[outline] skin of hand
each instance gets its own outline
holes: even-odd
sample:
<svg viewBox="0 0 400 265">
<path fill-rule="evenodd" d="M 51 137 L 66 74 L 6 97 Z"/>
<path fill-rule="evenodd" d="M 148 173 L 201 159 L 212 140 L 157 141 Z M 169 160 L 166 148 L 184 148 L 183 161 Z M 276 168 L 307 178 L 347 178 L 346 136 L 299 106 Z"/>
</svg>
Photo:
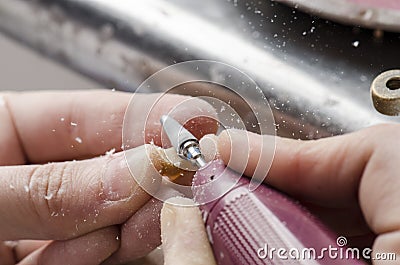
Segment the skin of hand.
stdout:
<svg viewBox="0 0 400 265">
<path fill-rule="evenodd" d="M 131 96 L 127 93 L 96 90 L 91 91 L 3 93 L 0 97 L 0 192 L 0 263 L 5 265 L 17 263 L 23 265 L 52 264 L 59 259 L 64 264 L 99 264 L 105 261 L 109 264 L 117 264 L 143 256 L 160 244 L 160 226 L 159 219 L 153 218 L 161 209 L 162 204 L 143 191 L 131 176 L 121 150 L 123 117 Z M 149 163 L 142 143 L 153 141 L 159 145 L 161 127 L 158 118 L 189 97 L 174 95 L 166 95 L 154 109 L 146 128 L 149 133 L 143 138 L 142 131 L 146 117 L 140 114 L 143 107 L 159 95 L 142 93 L 140 103 L 135 107 L 138 115 L 134 125 L 137 132 L 137 146 L 133 145 L 129 152 L 136 152 L 138 157 L 137 166 L 148 179 L 146 167 Z M 192 128 L 197 136 L 215 132 L 216 123 L 207 117 L 197 117 L 191 123 L 204 125 Z M 205 102 L 199 101 L 194 113 L 182 112 L 181 123 L 210 108 Z M 117 153 L 110 155 L 103 155 L 114 147 Z M 153 235 L 145 235 L 150 231 L 154 231 Z"/>
<path fill-rule="evenodd" d="M 184 265 L 188 264 L 195 265 L 212 265 L 216 264 L 204 226 L 200 211 L 198 207 L 194 207 L 194 203 L 190 199 L 178 197 L 174 197 L 169 199 L 165 202 L 161 212 L 161 226 L 164 260 L 164 265 Z"/>
<path fill-rule="evenodd" d="M 307 204 L 312 211 L 340 234 L 349 237 L 364 237 L 374 232 L 371 258 L 376 253 L 396 253 L 397 259 L 393 261 L 383 260 L 372 260 L 373 264 L 397 264 L 400 257 L 400 199 L 399 195 L 400 183 L 398 165 L 396 161 L 400 161 L 400 142 L 398 137 L 400 133 L 400 126 L 396 124 L 384 124 L 368 128 L 353 133 L 318 140 L 302 141 L 277 137 L 275 153 L 272 165 L 265 180 L 265 182 L 289 194 Z M 260 147 L 262 141 L 266 141 L 268 136 L 264 136 L 237 130 L 228 130 L 223 132 L 215 139 L 217 148 L 222 159 L 227 163 L 230 159 L 237 162 L 230 165 L 235 170 L 235 165 L 248 158 L 238 153 L 231 153 L 231 145 L 239 145 L 246 144 L 248 138 L 250 149 L 249 160 L 244 174 L 252 177 L 260 156 L 264 152 L 269 152 Z M 272 147 L 263 145 L 267 149 Z"/>
</svg>

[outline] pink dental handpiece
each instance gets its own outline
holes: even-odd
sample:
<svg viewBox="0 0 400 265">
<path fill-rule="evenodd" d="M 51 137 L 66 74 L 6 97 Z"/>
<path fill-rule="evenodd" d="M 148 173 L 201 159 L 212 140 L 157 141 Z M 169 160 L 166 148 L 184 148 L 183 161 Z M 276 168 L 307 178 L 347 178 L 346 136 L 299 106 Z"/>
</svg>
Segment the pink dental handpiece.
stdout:
<svg viewBox="0 0 400 265">
<path fill-rule="evenodd" d="M 361 260 L 361 255 L 359 249 L 345 248 L 346 238 L 342 237 L 337 238 L 315 217 L 296 201 L 269 186 L 263 184 L 253 191 L 249 190 L 250 180 L 227 168 L 221 160 L 216 160 L 206 163 L 201 153 L 198 140 L 175 120 L 167 116 L 163 116 L 161 120 L 164 129 L 176 151 L 183 158 L 191 161 L 199 167 L 194 177 L 192 188 L 194 199 L 200 206 L 208 235 L 216 260 L 218 264 L 364 264 Z"/>
</svg>

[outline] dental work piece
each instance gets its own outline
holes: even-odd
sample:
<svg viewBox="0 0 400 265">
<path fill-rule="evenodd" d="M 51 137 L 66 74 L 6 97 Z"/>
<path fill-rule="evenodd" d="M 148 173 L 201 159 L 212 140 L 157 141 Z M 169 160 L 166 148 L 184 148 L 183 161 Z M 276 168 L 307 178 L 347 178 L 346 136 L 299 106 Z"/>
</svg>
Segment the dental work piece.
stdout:
<svg viewBox="0 0 400 265">
<path fill-rule="evenodd" d="M 315 217 L 296 201 L 269 186 L 263 184 L 251 192 L 249 188 L 250 179 L 239 175 L 225 166 L 222 160 L 216 159 L 207 163 L 200 149 L 199 142 L 192 134 L 176 121 L 168 116 L 163 116 L 160 121 L 176 153 L 182 158 L 191 162 L 198 168 L 192 182 L 192 189 L 194 200 L 200 207 L 208 236 L 212 246 L 215 258 L 218 264 L 355 264 L 364 264 L 360 259 L 349 254 L 346 248 L 336 242 L 337 236 L 327 228 Z"/>
</svg>

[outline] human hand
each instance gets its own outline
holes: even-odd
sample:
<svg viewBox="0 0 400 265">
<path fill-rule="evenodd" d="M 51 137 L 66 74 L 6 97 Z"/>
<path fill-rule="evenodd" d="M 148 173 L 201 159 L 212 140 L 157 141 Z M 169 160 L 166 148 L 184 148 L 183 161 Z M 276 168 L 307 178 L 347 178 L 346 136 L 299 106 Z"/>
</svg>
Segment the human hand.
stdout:
<svg viewBox="0 0 400 265">
<path fill-rule="evenodd" d="M 153 199 L 140 188 L 131 176 L 122 153 L 94 158 L 114 148 L 117 152 L 121 150 L 121 134 L 123 117 L 130 98 L 130 94 L 117 92 L 91 91 L 81 92 L 45 92 L 4 94 L 0 102 L 0 147 L 0 218 L 0 264 L 53 264 L 60 260 L 64 264 L 98 264 L 109 258 L 112 264 L 133 259 L 144 255 L 160 243 L 159 221 L 148 222 L 161 207 L 161 203 Z M 167 94 L 163 99 L 163 104 L 158 104 L 154 110 L 155 115 L 149 118 L 146 139 L 146 143 L 153 139 L 156 144 L 160 144 L 160 130 L 159 117 L 188 97 Z M 141 108 L 157 95 L 149 95 L 136 95 L 144 98 L 137 107 L 138 119 L 135 125 L 137 136 L 130 152 L 137 152 L 139 158 L 137 165 L 148 179 L 153 177 L 146 172 L 147 158 L 142 145 L 144 141 L 141 131 L 146 117 L 141 116 Z M 211 132 L 216 128 L 214 123 L 205 118 L 197 124 L 205 124 L 202 128 L 194 126 L 194 132 L 200 134 Z M 207 110 L 208 105 L 200 102 L 196 112 Z M 184 112 L 181 117 L 183 121 L 191 117 L 195 113 Z M 142 231 L 148 231 L 148 236 L 139 237 Z M 75 159 L 80 161 L 61 162 Z M 44 240 L 33 241 L 24 239 Z"/>
<path fill-rule="evenodd" d="M 208 239 L 204 226 L 200 211 L 190 199 L 177 197 L 173 197 L 165 202 L 161 212 L 161 226 L 164 260 L 164 265 L 184 265 L 188 264 L 195 265 L 201 265 L 205 264 L 210 265 L 216 264 Z"/>
<path fill-rule="evenodd" d="M 400 209 L 399 198 L 400 180 L 396 161 L 400 159 L 398 134 L 400 134 L 400 126 L 396 124 L 374 126 L 373 127 L 345 135 L 312 141 L 301 141 L 276 137 L 275 155 L 272 165 L 265 180 L 269 184 L 285 192 L 302 201 L 317 215 L 340 234 L 357 238 L 374 238 L 372 258 L 377 253 L 396 253 L 398 260 L 400 251 Z M 222 159 L 227 163 L 230 159 L 234 161 L 231 165 L 233 169 L 247 158 L 241 154 L 235 153 L 231 154 L 231 144 L 240 146 L 248 141 L 250 146 L 249 162 L 244 173 L 248 176 L 252 176 L 259 160 L 260 155 L 271 150 L 261 150 L 261 146 L 268 149 L 272 147 L 259 144 L 270 136 L 263 136 L 236 130 L 229 130 L 220 134 L 217 139 L 218 150 Z M 394 264 L 398 261 L 378 260 L 373 260 L 374 264 Z"/>
</svg>

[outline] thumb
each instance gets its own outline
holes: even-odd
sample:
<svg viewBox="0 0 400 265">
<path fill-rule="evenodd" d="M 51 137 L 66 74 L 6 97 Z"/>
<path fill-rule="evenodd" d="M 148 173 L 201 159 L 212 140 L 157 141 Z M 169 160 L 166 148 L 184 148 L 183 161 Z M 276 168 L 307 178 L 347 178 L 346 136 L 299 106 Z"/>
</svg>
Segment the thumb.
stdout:
<svg viewBox="0 0 400 265">
<path fill-rule="evenodd" d="M 123 222 L 148 201 L 150 197 L 142 190 L 131 175 L 129 171 L 123 153 L 86 160 L 40 165 L 0 167 L 0 240 L 12 240 L 25 238 L 34 239 L 66 239 L 78 236 L 103 227 Z M 135 172 L 142 175 L 140 179 L 152 181 L 156 176 L 152 166 L 146 155 L 145 145 L 128 151 L 135 153 L 136 161 L 130 162 L 130 166 L 136 166 Z"/>
<path fill-rule="evenodd" d="M 206 233 L 199 209 L 194 206 L 192 201 L 186 198 L 174 197 L 165 202 L 161 212 L 161 231 L 165 265 L 194 264 L 207 264 L 211 265 L 216 264 Z"/>
</svg>

